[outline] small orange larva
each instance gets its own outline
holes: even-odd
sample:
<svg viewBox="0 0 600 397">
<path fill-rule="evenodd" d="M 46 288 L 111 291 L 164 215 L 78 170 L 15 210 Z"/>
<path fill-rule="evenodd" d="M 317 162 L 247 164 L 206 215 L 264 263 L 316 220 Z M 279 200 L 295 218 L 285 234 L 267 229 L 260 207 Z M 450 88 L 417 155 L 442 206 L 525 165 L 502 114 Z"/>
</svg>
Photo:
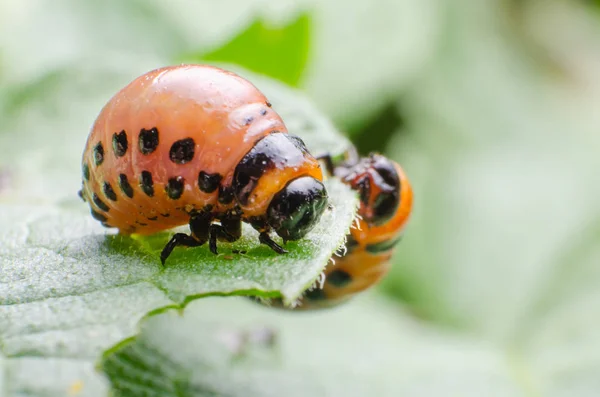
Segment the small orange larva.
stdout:
<svg viewBox="0 0 600 397">
<path fill-rule="evenodd" d="M 372 154 L 367 157 L 359 159 L 355 156 L 335 167 L 329 156 L 323 156 L 331 173 L 340 179 L 359 194 L 360 200 L 358 227 L 351 229 L 345 247 L 345 255 L 341 257 L 333 256 L 334 263 L 327 266 L 324 271 L 325 279 L 322 285 L 306 291 L 297 309 L 319 309 L 335 306 L 346 301 L 353 296 L 375 285 L 386 275 L 390 268 L 390 259 L 408 221 L 412 210 L 413 194 L 409 180 L 400 166 L 393 161 L 379 154 Z M 281 301 L 273 301 L 274 306 L 282 306 Z"/>
</svg>

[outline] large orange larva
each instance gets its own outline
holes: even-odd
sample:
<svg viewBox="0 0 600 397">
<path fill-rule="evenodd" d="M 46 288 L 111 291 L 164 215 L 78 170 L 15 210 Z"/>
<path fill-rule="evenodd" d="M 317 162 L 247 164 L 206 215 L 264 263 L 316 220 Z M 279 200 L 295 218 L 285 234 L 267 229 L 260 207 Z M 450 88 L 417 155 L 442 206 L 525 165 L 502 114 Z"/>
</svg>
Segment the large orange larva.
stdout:
<svg viewBox="0 0 600 397">
<path fill-rule="evenodd" d="M 83 187 L 80 194 L 90 205 L 92 215 L 105 226 L 118 228 L 121 233 L 149 234 L 189 223 L 191 234 L 175 233 L 160 255 L 163 263 L 176 246 L 199 246 L 209 242 L 211 252 L 217 253 L 217 240 L 234 241 L 241 236 L 241 221 L 250 223 L 260 234 L 260 241 L 279 253 L 286 251 L 269 236 L 271 229 L 285 240 L 298 240 L 307 234 L 319 220 L 328 200 L 319 163 L 309 152 L 300 138 L 288 134 L 285 125 L 266 98 L 254 85 L 237 75 L 215 67 L 200 65 L 182 65 L 154 70 L 136 79 L 114 96 L 101 111 L 90 133 L 83 155 Z"/>
</svg>

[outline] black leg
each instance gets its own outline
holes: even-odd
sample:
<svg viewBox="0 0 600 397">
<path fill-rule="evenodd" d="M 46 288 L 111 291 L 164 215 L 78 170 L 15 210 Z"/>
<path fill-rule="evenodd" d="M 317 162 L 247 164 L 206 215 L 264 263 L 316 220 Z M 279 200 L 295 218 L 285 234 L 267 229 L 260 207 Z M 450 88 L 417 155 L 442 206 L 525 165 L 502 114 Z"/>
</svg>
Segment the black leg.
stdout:
<svg viewBox="0 0 600 397">
<path fill-rule="evenodd" d="M 221 225 L 216 224 L 212 224 L 209 229 L 209 246 L 210 250 L 214 255 L 218 254 L 217 245 L 217 240 L 220 240 L 230 242 L 234 242 L 238 240 L 241 236 L 241 222 L 240 218 L 226 218 L 221 220 Z"/>
<path fill-rule="evenodd" d="M 200 241 L 189 235 L 182 233 L 176 233 L 165 246 L 161 254 L 161 262 L 164 266 L 166 260 L 172 252 L 174 248 L 178 246 L 193 247 L 199 246 L 205 243 L 207 241 Z"/>
<path fill-rule="evenodd" d="M 213 218 L 212 214 L 208 213 L 195 213 L 190 219 L 190 224 L 191 235 L 195 237 L 198 240 L 206 242 L 209 236 L 209 229 Z"/>
<path fill-rule="evenodd" d="M 279 254 L 284 254 L 289 252 L 283 248 L 274 241 L 270 237 L 267 232 L 261 232 L 259 236 L 259 240 L 261 243 L 266 245 Z"/>
<path fill-rule="evenodd" d="M 190 247 L 195 247 L 203 245 L 208 239 L 208 233 L 211 220 L 210 214 L 206 214 L 205 213 L 193 215 L 190 219 L 190 225 L 191 235 L 187 235 L 183 233 L 176 233 L 165 246 L 161 254 L 161 262 L 164 266 L 166 260 L 170 255 L 175 247 L 179 246 Z"/>
</svg>

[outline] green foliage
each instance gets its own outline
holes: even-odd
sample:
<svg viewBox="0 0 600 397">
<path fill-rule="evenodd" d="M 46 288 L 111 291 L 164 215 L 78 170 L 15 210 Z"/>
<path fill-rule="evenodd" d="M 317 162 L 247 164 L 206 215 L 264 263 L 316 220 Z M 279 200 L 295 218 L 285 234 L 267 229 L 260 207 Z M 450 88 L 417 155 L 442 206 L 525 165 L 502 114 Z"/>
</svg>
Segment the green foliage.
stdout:
<svg viewBox="0 0 600 397">
<path fill-rule="evenodd" d="M 250 70 L 264 74 L 293 86 L 298 86 L 306 66 L 309 54 L 311 31 L 311 20 L 308 12 L 297 16 L 298 17 L 285 26 L 277 27 L 270 26 L 261 19 L 257 19 L 230 41 L 224 45 L 212 51 L 186 55 L 182 57 L 182 61 L 195 63 L 212 62 L 225 62 L 238 64 Z"/>
</svg>

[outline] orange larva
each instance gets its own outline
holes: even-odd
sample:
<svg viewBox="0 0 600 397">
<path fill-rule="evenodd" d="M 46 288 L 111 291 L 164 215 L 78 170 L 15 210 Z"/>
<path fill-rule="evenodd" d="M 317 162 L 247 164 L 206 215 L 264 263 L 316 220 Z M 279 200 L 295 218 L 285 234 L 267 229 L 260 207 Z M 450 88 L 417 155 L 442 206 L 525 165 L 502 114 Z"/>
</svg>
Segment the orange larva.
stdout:
<svg viewBox="0 0 600 397">
<path fill-rule="evenodd" d="M 90 204 L 92 216 L 105 226 L 117 228 L 121 234 L 150 234 L 189 223 L 191 234 L 176 233 L 167 244 L 160 257 L 163 263 L 176 246 L 200 246 L 209 241 L 210 250 L 217 254 L 217 240 L 236 241 L 241 235 L 241 221 L 249 223 L 260 233 L 259 240 L 280 254 L 286 251 L 269 236 L 273 229 L 284 241 L 301 239 L 315 226 L 327 204 L 327 193 L 322 183 L 323 177 L 320 165 L 309 152 L 300 138 L 288 134 L 284 123 L 263 94 L 251 83 L 235 74 L 215 67 L 200 65 L 181 65 L 154 70 L 136 79 L 118 93 L 105 105 L 93 126 L 83 154 L 83 188 L 79 195 Z"/>
</svg>

